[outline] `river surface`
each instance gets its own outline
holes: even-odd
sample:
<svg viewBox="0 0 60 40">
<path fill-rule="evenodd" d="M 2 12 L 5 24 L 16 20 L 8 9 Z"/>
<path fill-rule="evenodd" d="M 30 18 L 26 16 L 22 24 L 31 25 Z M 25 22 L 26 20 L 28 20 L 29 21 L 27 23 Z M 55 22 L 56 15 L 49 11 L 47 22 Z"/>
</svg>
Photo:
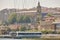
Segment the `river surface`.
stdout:
<svg viewBox="0 0 60 40">
<path fill-rule="evenodd" d="M 0 40 L 32 40 L 30 39 L 14 39 L 4 38 L 0 38 Z"/>
<path fill-rule="evenodd" d="M 23 39 L 12 39 L 4 38 L 0 38 L 0 40 L 25 40 Z"/>
</svg>

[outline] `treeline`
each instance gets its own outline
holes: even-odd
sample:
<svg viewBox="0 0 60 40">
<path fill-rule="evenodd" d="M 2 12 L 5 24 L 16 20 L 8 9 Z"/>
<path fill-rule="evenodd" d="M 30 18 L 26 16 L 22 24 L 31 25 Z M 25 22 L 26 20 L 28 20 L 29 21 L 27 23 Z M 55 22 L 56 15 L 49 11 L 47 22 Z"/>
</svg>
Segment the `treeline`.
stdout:
<svg viewBox="0 0 60 40">
<path fill-rule="evenodd" d="M 17 14 L 15 13 L 13 13 L 8 16 L 8 21 L 4 22 L 7 24 L 11 24 L 18 23 L 30 23 L 31 21 L 31 17 L 26 15 L 17 16 Z"/>
</svg>

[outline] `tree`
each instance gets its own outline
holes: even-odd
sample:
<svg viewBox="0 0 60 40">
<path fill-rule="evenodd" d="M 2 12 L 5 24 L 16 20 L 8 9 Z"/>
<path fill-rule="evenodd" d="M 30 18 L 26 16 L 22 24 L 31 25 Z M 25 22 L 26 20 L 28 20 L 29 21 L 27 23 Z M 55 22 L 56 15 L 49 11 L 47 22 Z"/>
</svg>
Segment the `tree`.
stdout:
<svg viewBox="0 0 60 40">
<path fill-rule="evenodd" d="M 23 25 L 20 29 L 20 31 L 26 31 L 26 27 L 24 26 Z"/>
<path fill-rule="evenodd" d="M 53 15 L 50 13 L 48 13 L 47 16 L 51 17 Z"/>
<path fill-rule="evenodd" d="M 18 23 L 30 23 L 31 21 L 29 16 L 21 16 L 17 19 Z"/>
<path fill-rule="evenodd" d="M 25 16 L 23 19 L 24 22 L 26 23 L 30 23 L 31 21 L 29 16 Z"/>
<path fill-rule="evenodd" d="M 15 23 L 17 20 L 16 21 L 17 16 L 16 13 L 11 13 L 13 14 L 10 14 L 8 18 L 8 22 L 11 24 Z"/>
</svg>

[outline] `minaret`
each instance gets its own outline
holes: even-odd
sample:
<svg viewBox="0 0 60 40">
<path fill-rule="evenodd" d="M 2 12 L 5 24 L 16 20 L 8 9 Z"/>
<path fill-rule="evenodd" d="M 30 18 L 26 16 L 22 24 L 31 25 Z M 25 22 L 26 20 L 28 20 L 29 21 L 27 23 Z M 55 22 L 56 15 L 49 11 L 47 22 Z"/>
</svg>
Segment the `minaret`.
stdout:
<svg viewBox="0 0 60 40">
<path fill-rule="evenodd" d="M 41 13 L 41 9 L 40 2 L 38 2 L 37 9 L 37 13 L 40 14 Z"/>
<path fill-rule="evenodd" d="M 36 14 L 37 18 L 38 19 L 36 19 L 39 24 L 40 19 L 41 20 L 42 20 L 41 9 L 40 2 L 38 2 L 37 9 L 37 16 Z"/>
</svg>

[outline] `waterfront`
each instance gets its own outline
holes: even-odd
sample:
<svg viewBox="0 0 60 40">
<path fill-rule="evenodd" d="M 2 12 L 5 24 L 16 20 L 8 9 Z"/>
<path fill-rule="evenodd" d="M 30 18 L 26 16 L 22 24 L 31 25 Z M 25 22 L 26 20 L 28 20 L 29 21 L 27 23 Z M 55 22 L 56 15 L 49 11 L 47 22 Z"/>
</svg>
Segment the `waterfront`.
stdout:
<svg viewBox="0 0 60 40">
<path fill-rule="evenodd" d="M 14 39 L 4 38 L 0 38 L 0 40 L 24 40 L 22 39 Z"/>
<path fill-rule="evenodd" d="M 60 38 L 41 38 L 29 39 L 12 39 L 4 38 L 0 38 L 0 40 L 60 40 Z"/>
<path fill-rule="evenodd" d="M 40 1 L 38 0 L 35 2 L 35 1 L 35 0 L 34 1 L 34 2 L 32 1 L 26 1 L 22 0 L 24 1 L 20 1 L 14 0 L 15 1 L 5 0 L 4 2 L 4 0 L 0 2 L 1 5 L 0 6 L 1 6 L 0 9 L 0 40 L 60 40 L 60 7 L 57 7 L 57 4 L 56 6 L 55 4 L 56 7 L 53 8 L 51 6 L 50 8 L 48 7 L 42 6 L 41 1 L 40 3 L 41 0 Z M 51 5 L 48 3 L 46 4 L 49 4 L 45 6 L 47 6 Z M 30 3 L 27 2 L 29 2 L 32 2 L 30 6 Z M 36 2 L 36 4 L 34 7 L 34 5 Z M 29 32 L 33 32 L 34 33 L 31 33 Z M 26 6 L 26 2 L 27 4 L 27 6 Z M 27 7 L 26 10 L 25 7 Z M 11 4 L 12 1 L 12 6 Z M 21 32 L 16 32 L 19 31 Z M 20 39 L 15 39 L 18 38 Z M 35 34 L 34 31 L 35 32 L 36 32 Z M 38 34 L 37 32 L 39 32 Z M 40 31 L 41 33 L 40 35 Z M 20 3 L 21 2 L 23 3 Z M 7 4 L 4 4 L 5 3 Z M 1 8 L 2 7 L 2 10 Z M 21 7 L 23 8 L 20 8 Z M 29 8 L 30 7 L 32 8 Z"/>
<path fill-rule="evenodd" d="M 46 34 L 48 35 L 44 34 L 43 34 L 41 38 L 25 38 L 19 39 L 7 38 L 0 38 L 0 40 L 60 40 L 60 34 Z"/>
<path fill-rule="evenodd" d="M 36 40 L 34 39 L 14 39 L 4 38 L 0 38 L 0 40 Z"/>
</svg>

